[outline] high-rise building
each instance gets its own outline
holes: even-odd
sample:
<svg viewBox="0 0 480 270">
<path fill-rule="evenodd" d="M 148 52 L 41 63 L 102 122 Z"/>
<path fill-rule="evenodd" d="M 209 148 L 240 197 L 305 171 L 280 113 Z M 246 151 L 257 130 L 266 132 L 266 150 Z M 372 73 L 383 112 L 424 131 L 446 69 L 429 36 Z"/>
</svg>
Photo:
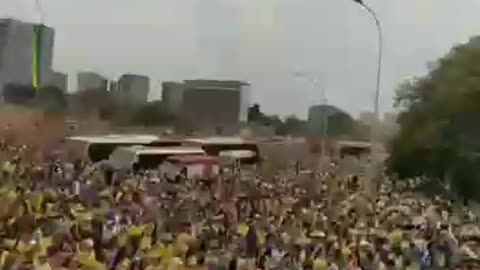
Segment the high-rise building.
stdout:
<svg viewBox="0 0 480 270">
<path fill-rule="evenodd" d="M 124 101 L 130 104 L 140 104 L 148 102 L 148 97 L 150 86 L 150 81 L 149 77 L 143 75 L 131 74 L 126 74 L 122 75 L 118 81 L 114 91 L 117 91 L 118 97 Z"/>
<path fill-rule="evenodd" d="M 223 125 L 236 124 L 242 121 L 246 121 L 250 104 L 250 84 L 239 81 L 198 80 L 186 80 L 182 83 L 174 82 L 166 82 L 162 84 L 162 100 L 167 107 L 174 113 L 189 121 L 198 125 L 208 126 L 209 125 Z"/>
<path fill-rule="evenodd" d="M 46 83 L 47 84 L 50 86 L 54 86 L 66 92 L 68 91 L 68 75 L 63 73 L 57 72 L 53 72 L 50 76 L 50 77 Z"/>
<path fill-rule="evenodd" d="M 179 82 L 163 82 L 162 85 L 162 101 L 166 107 L 171 113 L 176 114 L 180 114 L 182 110 L 183 102 L 184 84 Z"/>
<path fill-rule="evenodd" d="M 34 54 L 35 48 L 38 48 L 39 82 L 40 87 L 48 84 L 53 73 L 52 68 L 54 40 L 55 33 L 53 28 L 42 26 L 42 34 L 39 39 L 40 43 L 36 44 L 34 32 L 36 25 L 31 23 L 10 19 L 0 19 L 0 90 L 3 90 L 4 86 L 9 84 L 26 85 L 32 85 L 33 81 L 33 73 L 35 72 L 34 63 Z"/>
<path fill-rule="evenodd" d="M 107 90 L 108 82 L 107 78 L 104 77 L 94 72 L 79 72 L 77 75 L 78 84 L 77 85 L 78 90 L 89 90 L 94 89 Z"/>
</svg>

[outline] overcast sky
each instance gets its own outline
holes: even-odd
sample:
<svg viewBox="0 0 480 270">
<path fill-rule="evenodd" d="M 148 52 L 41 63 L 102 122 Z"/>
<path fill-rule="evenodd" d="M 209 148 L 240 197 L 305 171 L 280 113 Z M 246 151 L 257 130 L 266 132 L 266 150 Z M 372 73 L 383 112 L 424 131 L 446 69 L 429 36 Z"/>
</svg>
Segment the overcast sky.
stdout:
<svg viewBox="0 0 480 270">
<path fill-rule="evenodd" d="M 377 33 L 374 22 L 368 13 L 350 0 L 41 0 L 44 22 L 56 29 L 54 69 L 72 74 L 79 70 L 93 70 L 112 78 L 126 72 L 148 74 L 153 80 L 152 97 L 160 96 L 159 81 L 198 78 L 242 79 L 251 82 L 253 99 L 261 104 L 264 111 L 285 115 L 294 113 L 304 117 L 309 106 L 321 100 L 320 88 L 326 89 L 329 102 L 355 114 L 361 111 L 370 110 L 375 83 L 377 48 Z M 377 13 L 384 30 L 384 48 L 381 107 L 383 111 L 392 111 L 392 99 L 396 86 L 405 78 L 426 73 L 427 63 L 446 53 L 453 45 L 467 41 L 469 37 L 480 33 L 480 0 L 366 0 Z M 40 21 L 40 16 L 34 0 L 0 0 L 0 16 L 8 16 L 30 21 Z M 306 79 L 292 75 L 302 71 L 318 81 L 316 87 Z"/>
</svg>

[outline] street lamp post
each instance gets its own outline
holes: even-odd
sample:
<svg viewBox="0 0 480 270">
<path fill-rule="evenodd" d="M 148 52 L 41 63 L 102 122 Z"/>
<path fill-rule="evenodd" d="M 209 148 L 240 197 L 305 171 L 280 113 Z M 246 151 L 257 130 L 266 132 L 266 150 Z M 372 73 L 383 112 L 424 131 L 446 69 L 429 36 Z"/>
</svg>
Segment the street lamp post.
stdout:
<svg viewBox="0 0 480 270">
<path fill-rule="evenodd" d="M 314 88 L 319 87 L 320 91 L 321 99 L 320 101 L 321 105 L 327 105 L 328 101 L 326 95 L 326 89 L 320 85 L 319 81 L 305 73 L 301 72 L 297 72 L 299 73 L 294 73 L 294 76 L 303 78 L 307 80 Z M 321 150 L 321 162 L 324 163 L 326 158 L 326 140 L 328 129 L 329 122 L 328 120 L 328 116 L 329 118 L 328 112 L 324 112 L 322 116 L 322 128 L 321 133 L 322 131 Z"/>
<path fill-rule="evenodd" d="M 377 123 L 379 120 L 379 104 L 380 88 L 381 76 L 382 64 L 383 46 L 383 42 L 382 29 L 381 24 L 376 14 L 372 8 L 363 2 L 363 0 L 352 0 L 362 6 L 371 15 L 375 22 L 377 28 L 378 34 L 378 62 L 377 69 L 376 84 L 376 88 L 374 96 L 374 114 L 375 118 L 371 125 L 371 138 L 372 148 L 375 141 L 375 132 L 374 132 L 377 127 Z"/>
<path fill-rule="evenodd" d="M 377 148 L 375 144 L 377 137 L 377 132 L 379 120 L 379 106 L 380 86 L 382 63 L 383 44 L 382 29 L 381 24 L 376 14 L 372 8 L 361 0 L 352 0 L 362 6 L 371 15 L 375 22 L 377 28 L 378 34 L 378 62 L 377 67 L 376 88 L 374 96 L 374 119 L 371 124 L 370 137 L 371 146 L 370 149 L 370 160 L 372 167 L 370 167 L 371 172 L 375 174 L 371 181 L 368 189 L 373 198 L 376 198 L 378 193 L 379 185 L 377 176 L 379 175 L 380 171 L 378 165 L 378 157 L 376 151 Z M 375 211 L 376 204 L 373 204 Z M 376 222 L 375 218 L 373 222 Z"/>
</svg>

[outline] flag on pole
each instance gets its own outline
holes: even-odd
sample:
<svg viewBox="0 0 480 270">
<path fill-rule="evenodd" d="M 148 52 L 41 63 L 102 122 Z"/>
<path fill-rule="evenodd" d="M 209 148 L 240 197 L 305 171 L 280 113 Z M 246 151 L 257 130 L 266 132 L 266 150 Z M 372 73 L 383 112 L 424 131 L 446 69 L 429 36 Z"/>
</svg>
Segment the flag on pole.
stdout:
<svg viewBox="0 0 480 270">
<path fill-rule="evenodd" d="M 34 25 L 33 49 L 32 57 L 33 55 L 32 64 L 32 84 L 35 89 L 38 90 L 40 86 L 41 80 L 40 72 L 41 64 L 41 53 L 42 49 L 43 31 L 43 27 L 45 27 L 41 24 L 37 24 L 39 25 Z"/>
</svg>

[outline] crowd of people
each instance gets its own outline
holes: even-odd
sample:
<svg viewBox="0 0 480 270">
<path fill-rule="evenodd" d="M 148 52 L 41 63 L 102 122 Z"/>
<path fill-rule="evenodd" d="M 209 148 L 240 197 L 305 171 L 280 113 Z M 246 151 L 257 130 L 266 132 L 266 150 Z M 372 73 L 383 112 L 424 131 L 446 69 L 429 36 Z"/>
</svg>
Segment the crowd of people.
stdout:
<svg viewBox="0 0 480 270">
<path fill-rule="evenodd" d="M 22 148 L 15 148 L 4 155 L 0 193 L 0 229 L 0 269 L 126 269 L 130 270 L 221 269 L 243 269 L 382 270 L 405 269 L 414 270 L 443 269 L 479 269 L 480 237 L 476 216 L 467 208 L 443 197 L 428 198 L 413 191 L 419 180 L 413 180 L 394 185 L 385 177 L 375 194 L 366 194 L 360 181 L 369 181 L 339 171 L 342 166 L 332 166 L 328 172 L 304 174 L 298 171 L 285 169 L 268 178 L 258 175 L 253 168 L 248 171 L 226 170 L 216 179 L 187 179 L 183 174 L 170 180 L 153 170 L 134 174 L 109 172 L 97 164 L 71 163 L 52 158 L 43 164 L 28 162 L 21 157 Z"/>
</svg>

